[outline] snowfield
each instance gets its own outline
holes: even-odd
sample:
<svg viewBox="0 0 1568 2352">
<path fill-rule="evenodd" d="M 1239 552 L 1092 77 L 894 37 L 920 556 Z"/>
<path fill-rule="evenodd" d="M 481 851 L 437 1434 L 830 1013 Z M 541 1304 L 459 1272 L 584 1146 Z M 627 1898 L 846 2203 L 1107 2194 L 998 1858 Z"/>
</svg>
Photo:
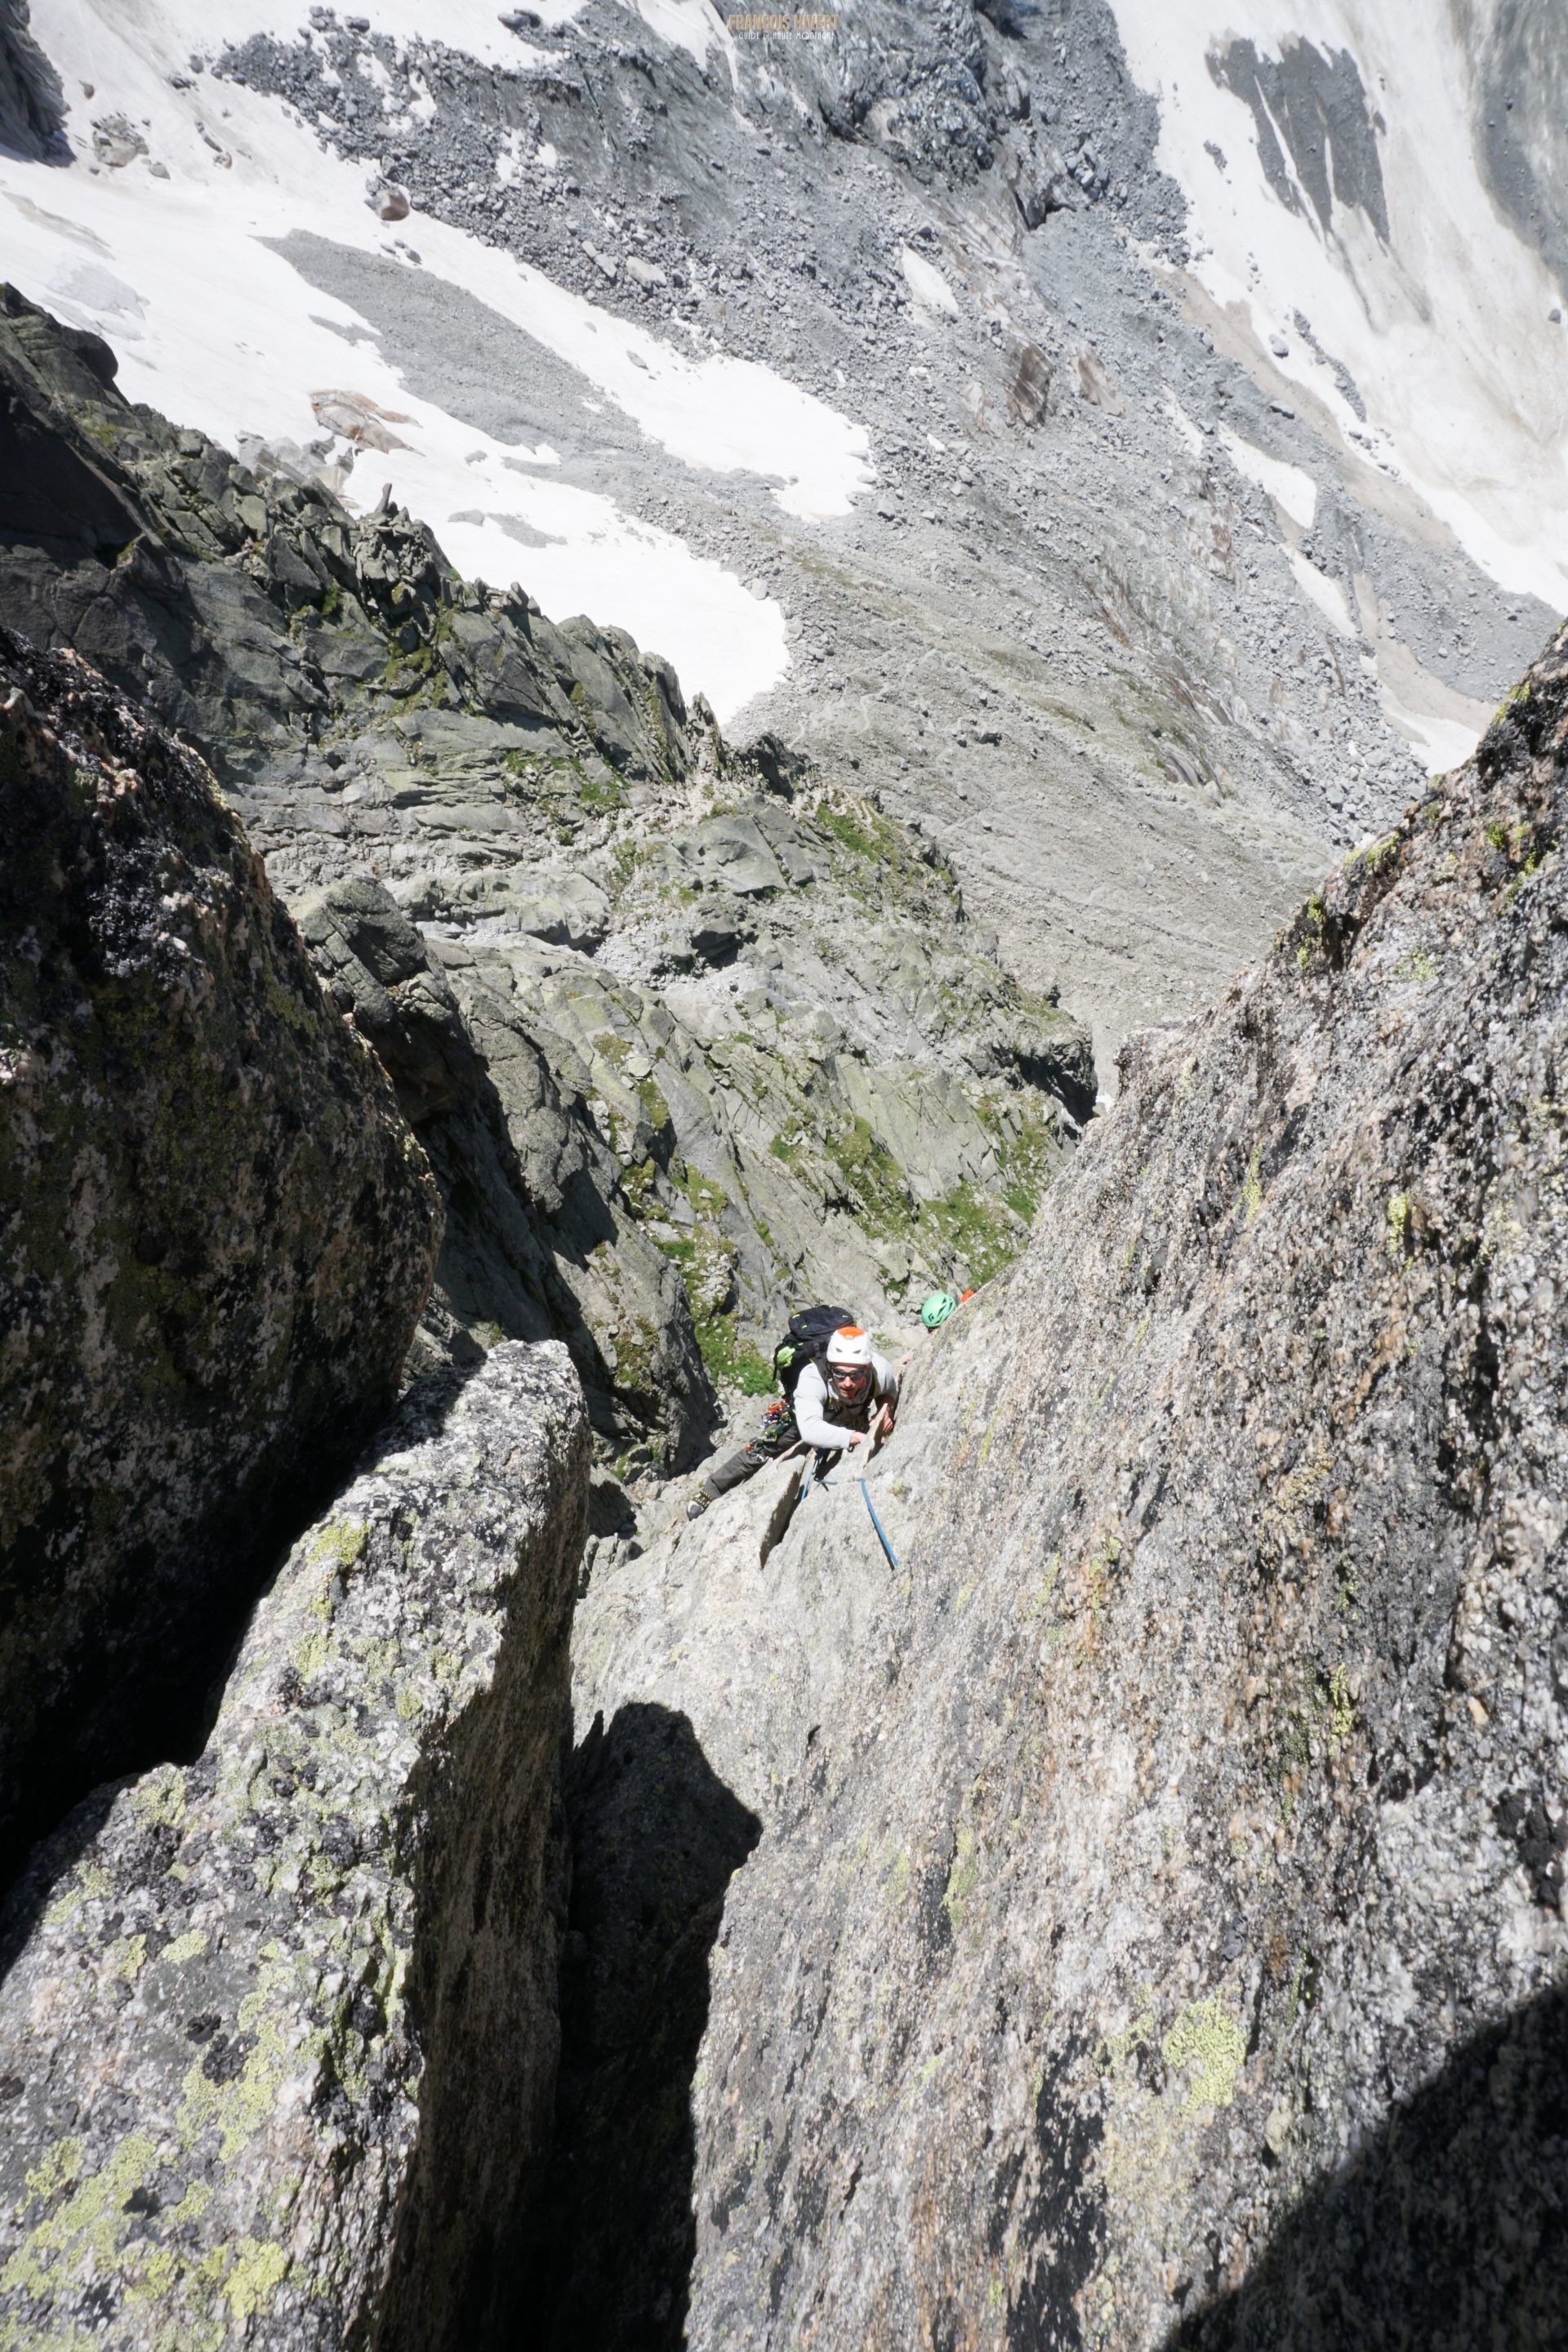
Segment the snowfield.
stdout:
<svg viewBox="0 0 1568 2352">
<path fill-rule="evenodd" d="M 670 533 L 560 478 L 554 450 L 500 442 L 412 392 L 387 344 L 349 304 L 321 293 L 272 247 L 297 230 L 424 272 L 484 304 L 582 378 L 578 440 L 597 400 L 613 402 L 648 438 L 687 466 L 763 477 L 784 510 L 805 520 L 846 514 L 871 478 L 866 432 L 763 367 L 716 354 L 692 355 L 557 287 L 540 272 L 417 211 L 392 228 L 370 207 L 364 170 L 335 160 L 284 103 L 193 71 L 192 62 L 258 32 L 297 37 L 301 0 L 35 0 L 33 27 L 66 84 L 75 164 L 53 170 L 0 156 L 4 268 L 26 294 L 114 344 L 125 393 L 235 448 L 264 443 L 342 459 L 350 443 L 332 420 L 353 427 L 357 459 L 342 493 L 352 507 L 372 507 L 384 488 L 431 526 L 454 563 L 499 585 L 518 577 L 554 619 L 583 611 L 672 659 L 687 693 L 705 692 L 721 720 L 782 677 L 789 663 L 783 611 Z M 440 37 L 480 58 L 518 63 L 521 45 L 480 0 L 446 0 Z M 91 125 L 116 115 L 131 123 L 148 151 L 120 169 L 94 164 Z M 365 0 L 372 26 L 405 39 L 431 22 L 425 0 Z M 710 11 L 649 0 L 649 22 L 694 46 Z"/>
</svg>

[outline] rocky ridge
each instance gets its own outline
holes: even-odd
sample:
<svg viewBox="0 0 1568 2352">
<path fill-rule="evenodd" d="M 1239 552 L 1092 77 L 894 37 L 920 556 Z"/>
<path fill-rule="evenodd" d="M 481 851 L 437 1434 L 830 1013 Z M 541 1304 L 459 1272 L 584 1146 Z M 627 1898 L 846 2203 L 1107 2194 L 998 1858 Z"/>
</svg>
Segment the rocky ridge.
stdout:
<svg viewBox="0 0 1568 2352">
<path fill-rule="evenodd" d="M 1429 790 L 1389 835 L 1341 867 L 1202 1024 L 1128 1049 L 1120 1097 L 1058 1188 L 1033 1251 L 939 1334 L 911 1368 L 895 1439 L 795 1503 L 789 1465 L 594 1582 L 577 1619 L 576 1706 L 594 1729 L 572 1789 L 583 2020 L 563 2062 L 580 2179 L 618 2163 L 609 2087 L 626 2079 L 625 2040 L 595 2024 L 625 1906 L 647 1868 L 616 1825 L 636 1798 L 604 1766 L 630 1763 L 648 1709 L 685 1726 L 707 1769 L 762 1825 L 717 1920 L 705 1906 L 725 1824 L 670 1777 L 670 1834 L 693 1882 L 653 1913 L 662 1966 L 697 1970 L 684 2062 L 692 2126 L 654 2135 L 649 2180 L 692 2220 L 655 2264 L 590 2200 L 563 2292 L 650 2343 L 1167 2347 L 1554 2345 L 1561 2336 L 1563 1882 L 1563 1057 L 1568 636 L 1562 635 L 1498 717 L 1473 765 Z"/>
<path fill-rule="evenodd" d="M 0 326 L 0 617 L 84 655 L 207 751 L 290 907 L 361 1073 L 372 1044 L 441 1187 L 447 1234 L 401 1415 L 263 1599 L 205 1745 L 90 1801 L 37 1856 L 11 1910 L 0 2060 L 10 2135 L 0 2341 L 481 2343 L 689 2345 L 1269 2347 L 1555 2345 L 1563 2305 L 1562 1134 L 1563 639 L 1500 714 L 1479 759 L 1334 874 L 1198 1030 L 1141 1039 L 1121 1062 L 1122 1104 L 1068 1167 L 1093 1072 L 1047 982 L 1066 939 L 1101 1018 L 1192 997 L 1263 935 L 1320 851 L 1393 807 L 1408 781 L 1376 714 L 1388 620 L 1471 695 L 1539 614 L 1487 604 L 1474 642 L 1445 644 L 1467 567 L 1390 489 L 1340 466 L 1191 301 L 1152 121 L 1099 8 L 863 9 L 842 46 L 732 79 L 598 5 L 557 35 L 519 15 L 516 76 L 317 10 L 307 36 L 229 54 L 223 73 L 282 90 L 378 172 L 385 266 L 297 236 L 289 259 L 391 331 L 432 320 L 394 184 L 622 307 L 811 368 L 879 422 L 879 496 L 833 540 L 780 524 L 762 484 L 673 483 L 697 536 L 796 599 L 798 670 L 772 713 L 825 756 L 811 768 L 768 736 L 739 754 L 631 640 L 461 581 L 406 515 L 353 515 L 335 495 L 400 420 L 333 393 L 317 447 L 244 444 L 247 465 L 117 398 L 109 348 L 6 294 Z M 646 1470 L 686 1463 L 793 1290 L 855 1297 L 892 1328 L 931 1278 L 993 1277 L 914 1363 L 893 1444 L 812 1488 L 785 1463 L 688 1528 Z M 1228 415 L 1255 451 L 1320 478 L 1310 535 L 1232 462 Z M 1354 596 L 1362 645 L 1301 618 L 1297 557 Z M 961 863 L 1038 983 L 1026 994 L 963 911 Z M 102 122 L 103 170 L 156 169 L 132 124 Z M 579 1587 L 569 1755 L 564 1644 Z"/>
<path fill-rule="evenodd" d="M 738 756 L 661 663 L 584 620 L 556 629 L 520 591 L 500 597 L 455 575 L 427 532 L 394 509 L 357 521 L 320 485 L 258 473 L 117 395 L 108 350 L 8 294 L 0 335 L 10 488 L 0 507 L 0 612 L 46 642 L 68 642 L 207 751 L 339 1001 L 383 1058 L 444 1185 L 448 1227 L 419 1360 L 461 1358 L 500 1334 L 566 1339 L 605 1444 L 645 1460 L 688 1460 L 710 1419 L 712 1390 L 763 1381 L 762 1354 L 788 1296 L 839 1294 L 888 1318 L 937 1279 L 976 1279 L 1020 1248 L 1042 1192 L 1094 1099 L 1087 1040 L 1050 999 L 1019 989 L 971 924 L 944 858 L 859 793 L 827 785 L 771 738 Z"/>
</svg>

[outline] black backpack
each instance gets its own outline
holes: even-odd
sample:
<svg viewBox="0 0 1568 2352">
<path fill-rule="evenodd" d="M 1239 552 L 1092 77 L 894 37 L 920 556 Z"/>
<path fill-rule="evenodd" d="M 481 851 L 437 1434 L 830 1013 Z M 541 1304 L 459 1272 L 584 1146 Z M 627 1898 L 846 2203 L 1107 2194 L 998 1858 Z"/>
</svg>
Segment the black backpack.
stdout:
<svg viewBox="0 0 1568 2352">
<path fill-rule="evenodd" d="M 792 1400 L 800 1377 L 807 1363 L 824 1360 L 828 1340 L 836 1330 L 855 1323 L 851 1311 L 827 1305 L 815 1305 L 793 1314 L 785 1334 L 775 1348 L 773 1360 L 774 1371 L 786 1399 Z"/>
</svg>

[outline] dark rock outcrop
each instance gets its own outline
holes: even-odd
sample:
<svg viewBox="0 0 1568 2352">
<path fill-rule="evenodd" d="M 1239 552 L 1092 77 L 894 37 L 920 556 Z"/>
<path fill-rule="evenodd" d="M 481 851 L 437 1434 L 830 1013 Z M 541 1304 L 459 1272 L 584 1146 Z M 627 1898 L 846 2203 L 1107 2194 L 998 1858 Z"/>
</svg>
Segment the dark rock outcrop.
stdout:
<svg viewBox="0 0 1568 2352">
<path fill-rule="evenodd" d="M 427 1286 L 441 1229 L 434 1185 L 380 1067 L 327 1001 L 290 920 L 200 761 L 113 694 L 73 655 L 40 655 L 0 634 L 0 1817 L 7 1854 L 99 1778 L 142 1761 L 190 1718 L 251 1597 L 279 1528 L 312 1508 L 318 1483 L 341 1466 L 390 1402 Z"/>
<path fill-rule="evenodd" d="M 866 1476 L 899 1567 L 883 1555 L 851 1466 L 812 1492 L 760 1567 L 762 1497 L 723 1498 L 697 1526 L 595 1580 L 580 1618 L 580 1714 L 654 1706 L 688 1719 L 710 1770 L 764 1819 L 764 1836 L 731 1889 L 711 1959 L 709 2027 L 693 2068 L 695 2252 L 684 2340 L 693 2347 L 1306 2347 L 1559 2344 L 1568 2281 L 1561 2200 L 1563 2137 L 1568 1567 L 1563 1066 L 1568 1051 L 1568 630 L 1503 709 L 1471 765 L 1430 790 L 1393 833 L 1347 863 L 1203 1024 L 1128 1049 L 1121 1100 L 1058 1185 L 1032 1253 L 940 1332 L 911 1372 L 897 1435 Z"/>
<path fill-rule="evenodd" d="M 301 463 L 258 446 L 255 469 L 118 392 L 114 357 L 99 338 L 67 328 L 7 285 L 0 298 L 0 618 L 41 642 L 68 645 L 201 745 L 226 788 L 264 794 L 247 818 L 272 813 L 284 833 L 319 833 L 322 801 L 353 782 L 362 739 L 410 761 L 391 722 L 413 719 L 413 764 L 438 756 L 513 771 L 535 758 L 569 806 L 580 783 L 613 794 L 614 778 L 683 772 L 712 719 L 689 713 L 667 663 L 645 660 L 628 637 L 580 620 L 558 631 L 530 599 L 461 581 L 426 529 L 388 503 L 355 516 Z"/>
<path fill-rule="evenodd" d="M 411 1393 L 356 1480 L 299 1543 L 256 1615 L 203 1754 L 186 1769 L 169 1764 L 95 1798 L 37 1857 L 14 1905 L 9 1972 L 0 1995 L 0 2085 L 6 2102 L 0 2243 L 0 2334 L 16 2342 L 109 2341 L 121 2347 L 247 2344 L 283 2352 L 453 2347 L 504 2340 L 519 2232 L 549 2126 L 557 2052 L 555 1968 L 566 1892 L 557 1793 L 573 1580 L 586 1522 L 588 1435 L 578 1383 L 561 1349 L 503 1347 L 469 1377 L 447 1370 Z"/>
<path fill-rule="evenodd" d="M 64 99 L 59 78 L 33 35 L 27 0 L 0 0 L 0 151 L 30 160 L 61 163 L 68 160 L 68 147 L 63 133 Z"/>
</svg>

